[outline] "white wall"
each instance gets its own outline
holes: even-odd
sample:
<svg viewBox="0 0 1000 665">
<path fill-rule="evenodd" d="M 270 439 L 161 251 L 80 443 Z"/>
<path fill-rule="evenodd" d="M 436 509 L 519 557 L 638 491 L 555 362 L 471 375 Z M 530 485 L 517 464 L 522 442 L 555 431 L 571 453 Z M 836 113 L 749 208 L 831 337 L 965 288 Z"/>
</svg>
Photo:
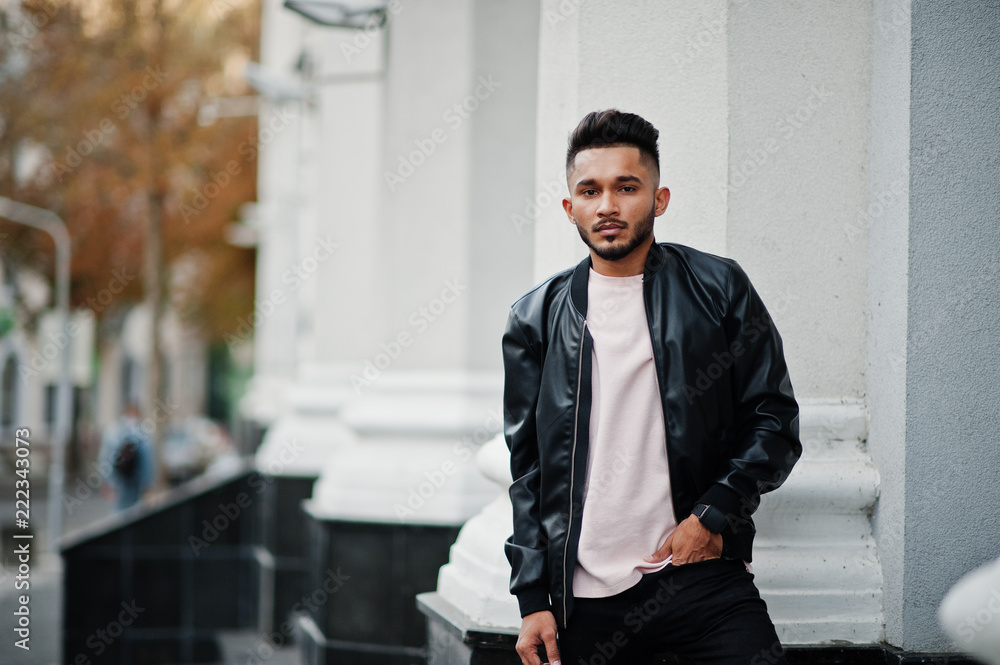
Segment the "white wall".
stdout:
<svg viewBox="0 0 1000 665">
<path fill-rule="evenodd" d="M 866 165 L 868 149 L 870 3 L 863 0 L 844 2 L 795 3 L 731 2 L 728 22 L 729 162 L 727 250 L 747 271 L 768 306 L 783 337 L 793 385 L 799 398 L 858 399 L 864 395 L 866 247 L 864 230 L 854 230 L 867 207 Z"/>
<path fill-rule="evenodd" d="M 563 180 L 567 135 L 588 111 L 612 107 L 642 115 L 660 130 L 661 184 L 671 188 L 671 205 L 655 225 L 656 240 L 676 242 L 739 259 L 768 305 L 783 336 L 796 395 L 808 399 L 858 399 L 864 394 L 864 320 L 866 252 L 864 232 L 852 232 L 867 205 L 866 168 L 870 10 L 864 1 L 843 4 L 701 3 L 634 1 L 565 3 L 554 1 L 542 3 L 537 192 L 552 180 Z M 536 281 L 583 258 L 586 250 L 556 201 L 547 207 L 536 226 Z"/>
<path fill-rule="evenodd" d="M 661 184 L 671 189 L 672 197 L 667 212 L 655 222 L 656 240 L 678 242 L 716 253 L 726 252 L 726 201 L 719 191 L 725 181 L 727 164 L 726 4 L 720 0 L 701 3 L 638 1 L 618 3 L 583 2 L 578 4 L 550 0 L 543 3 L 541 23 L 540 85 L 537 164 L 537 192 L 553 182 L 561 183 L 560 197 L 566 196 L 565 157 L 568 134 L 589 111 L 613 107 L 642 115 L 660 130 Z M 537 223 L 535 273 L 536 281 L 575 263 L 587 253 L 557 200 L 547 207 Z M 688 58 L 688 45 L 701 34 L 706 38 Z"/>
</svg>

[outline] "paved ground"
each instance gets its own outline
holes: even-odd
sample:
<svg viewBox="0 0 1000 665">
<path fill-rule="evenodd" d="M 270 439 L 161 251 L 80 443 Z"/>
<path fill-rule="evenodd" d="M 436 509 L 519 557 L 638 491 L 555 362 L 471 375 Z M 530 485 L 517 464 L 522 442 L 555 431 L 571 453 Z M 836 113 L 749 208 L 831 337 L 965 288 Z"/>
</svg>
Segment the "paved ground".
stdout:
<svg viewBox="0 0 1000 665">
<path fill-rule="evenodd" d="M 10 468 L 5 466 L 0 473 L 0 559 L 5 565 L 0 566 L 0 662 L 4 665 L 55 665 L 60 663 L 61 641 L 62 567 L 58 554 L 52 552 L 47 541 L 47 520 L 46 479 L 40 475 L 31 477 L 30 508 L 30 530 L 35 534 L 32 540 L 17 540 L 12 537 L 12 533 L 24 533 L 18 529 L 13 530 L 15 515 L 15 487 Z M 66 485 L 69 496 L 82 497 L 80 502 L 64 513 L 64 533 L 70 533 L 110 514 L 113 506 L 96 491 L 87 496 L 72 478 Z M 20 638 L 14 633 L 16 618 L 14 612 L 21 607 L 19 600 L 20 595 L 28 595 L 29 627 L 30 631 L 29 650 L 18 648 L 14 642 Z M 18 573 L 12 554 L 17 544 L 29 542 L 30 558 L 29 589 L 16 589 Z"/>
</svg>

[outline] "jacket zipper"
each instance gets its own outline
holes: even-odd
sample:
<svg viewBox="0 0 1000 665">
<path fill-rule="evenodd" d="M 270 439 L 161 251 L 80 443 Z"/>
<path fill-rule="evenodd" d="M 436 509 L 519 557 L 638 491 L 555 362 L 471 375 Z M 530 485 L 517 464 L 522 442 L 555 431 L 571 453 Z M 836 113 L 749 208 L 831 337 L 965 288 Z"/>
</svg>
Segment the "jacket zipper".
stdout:
<svg viewBox="0 0 1000 665">
<path fill-rule="evenodd" d="M 568 621 L 567 610 L 567 597 L 569 592 L 567 584 L 568 550 L 571 535 L 573 516 L 573 505 L 575 470 L 575 461 L 578 436 L 580 396 L 582 381 L 582 361 L 585 344 L 585 337 L 587 324 L 585 318 L 581 329 L 580 348 L 578 359 L 578 378 L 575 404 L 573 442 L 571 450 L 571 458 L 569 518 L 564 546 L 563 571 L 563 628 L 567 628 Z"/>
</svg>

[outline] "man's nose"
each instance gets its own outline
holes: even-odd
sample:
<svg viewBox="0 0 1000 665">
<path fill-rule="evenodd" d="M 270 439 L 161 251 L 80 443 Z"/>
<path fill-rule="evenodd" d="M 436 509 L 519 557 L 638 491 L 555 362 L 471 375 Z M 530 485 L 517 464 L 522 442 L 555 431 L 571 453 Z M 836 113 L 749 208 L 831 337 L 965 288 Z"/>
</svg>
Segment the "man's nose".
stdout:
<svg viewBox="0 0 1000 665">
<path fill-rule="evenodd" d="M 600 203 L 597 212 L 598 216 L 607 217 L 616 216 L 618 212 L 617 198 L 615 197 L 614 192 L 608 191 L 601 196 Z"/>
</svg>

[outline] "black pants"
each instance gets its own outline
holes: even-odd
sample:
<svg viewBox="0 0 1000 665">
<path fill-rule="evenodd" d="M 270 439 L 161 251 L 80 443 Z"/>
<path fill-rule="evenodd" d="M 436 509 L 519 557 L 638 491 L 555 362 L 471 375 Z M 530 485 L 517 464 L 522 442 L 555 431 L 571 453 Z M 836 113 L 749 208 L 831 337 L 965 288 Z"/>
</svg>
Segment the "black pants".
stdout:
<svg viewBox="0 0 1000 665">
<path fill-rule="evenodd" d="M 676 659 L 665 661 L 706 665 L 786 665 L 785 656 L 764 603 L 753 583 L 753 577 L 741 561 L 714 559 L 675 567 L 670 565 L 660 571 L 644 575 L 640 583 L 621 593 L 607 598 L 577 598 L 567 628 L 559 632 L 559 648 L 562 665 L 642 665 L 663 661 L 654 659 L 656 654 L 674 654 Z"/>
</svg>

